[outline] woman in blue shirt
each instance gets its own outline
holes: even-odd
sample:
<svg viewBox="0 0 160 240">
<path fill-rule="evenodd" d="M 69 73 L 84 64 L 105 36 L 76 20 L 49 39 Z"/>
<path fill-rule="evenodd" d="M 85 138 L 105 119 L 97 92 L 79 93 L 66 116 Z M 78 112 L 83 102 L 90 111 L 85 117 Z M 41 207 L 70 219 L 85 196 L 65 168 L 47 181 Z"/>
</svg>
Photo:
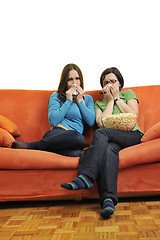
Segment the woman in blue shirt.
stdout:
<svg viewBox="0 0 160 240">
<path fill-rule="evenodd" d="M 95 122 L 95 116 L 94 103 L 92 97 L 89 95 L 85 95 L 84 89 L 83 77 L 82 73 L 80 69 L 77 65 L 73 64 L 69 64 L 64 67 L 62 72 L 60 81 L 58 91 L 52 94 L 50 97 L 48 105 L 48 116 L 49 122 L 52 127 L 52 129 L 46 132 L 40 141 L 32 142 L 28 143 L 20 141 L 16 141 L 12 144 L 12 148 L 17 148 L 41 150 L 48 151 L 64 155 L 69 156 L 75 157 L 80 156 L 82 150 L 84 146 L 84 136 L 82 135 L 84 128 L 84 123 L 88 124 L 89 126 L 93 126 Z"/>
</svg>

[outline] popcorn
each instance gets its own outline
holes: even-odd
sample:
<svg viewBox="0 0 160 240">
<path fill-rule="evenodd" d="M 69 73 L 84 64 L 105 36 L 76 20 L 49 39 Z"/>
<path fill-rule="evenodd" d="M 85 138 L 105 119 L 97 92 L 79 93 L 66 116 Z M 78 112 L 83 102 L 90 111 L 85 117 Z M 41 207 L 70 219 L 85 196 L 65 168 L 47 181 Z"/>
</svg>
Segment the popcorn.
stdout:
<svg viewBox="0 0 160 240">
<path fill-rule="evenodd" d="M 116 129 L 114 130 L 130 131 L 134 128 L 137 122 L 137 115 L 132 113 L 121 113 L 117 114 L 114 114 L 106 116 L 108 117 L 102 118 L 102 123 L 105 128 Z"/>
</svg>

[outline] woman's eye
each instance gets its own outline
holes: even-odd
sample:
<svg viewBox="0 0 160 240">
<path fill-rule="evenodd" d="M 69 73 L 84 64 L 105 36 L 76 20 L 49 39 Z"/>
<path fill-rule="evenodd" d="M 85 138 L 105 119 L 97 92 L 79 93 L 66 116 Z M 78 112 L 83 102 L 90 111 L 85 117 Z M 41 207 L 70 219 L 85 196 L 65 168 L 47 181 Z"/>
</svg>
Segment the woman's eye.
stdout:
<svg viewBox="0 0 160 240">
<path fill-rule="evenodd" d="M 73 81 L 74 79 L 72 78 L 68 78 L 67 82 L 68 81 Z M 77 79 L 77 81 L 81 79 L 78 77 L 76 78 L 75 79 L 76 81 Z"/>
<path fill-rule="evenodd" d="M 114 79 L 109 81 L 112 82 L 110 83 L 114 84 L 118 81 Z"/>
<path fill-rule="evenodd" d="M 109 83 L 106 81 L 104 82 L 103 83 L 104 86 Z"/>
</svg>

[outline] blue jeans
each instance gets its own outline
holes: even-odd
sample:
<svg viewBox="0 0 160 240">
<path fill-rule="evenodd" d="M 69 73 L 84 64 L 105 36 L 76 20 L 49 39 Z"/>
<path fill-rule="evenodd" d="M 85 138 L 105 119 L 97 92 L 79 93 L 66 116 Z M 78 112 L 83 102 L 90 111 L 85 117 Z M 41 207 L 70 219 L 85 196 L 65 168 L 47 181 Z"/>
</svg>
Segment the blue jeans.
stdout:
<svg viewBox="0 0 160 240">
<path fill-rule="evenodd" d="M 81 153 L 83 148 L 84 148 L 84 136 L 77 131 L 73 130 L 65 130 L 61 128 L 57 127 L 46 132 L 40 141 L 32 142 L 28 143 L 27 146 L 30 149 L 40 150 L 52 152 L 67 156 L 76 157 L 80 156 Z"/>
<path fill-rule="evenodd" d="M 95 132 L 92 142 L 89 148 L 82 153 L 80 158 L 78 170 L 78 174 L 83 174 L 91 178 L 93 182 L 97 180 L 97 184 L 100 197 L 100 201 L 101 207 L 104 199 L 109 197 L 113 199 L 115 206 L 118 202 L 117 197 L 117 183 L 119 163 L 119 151 L 130 146 L 134 145 L 139 144 L 143 135 L 139 130 L 127 132 L 125 131 L 106 129 L 108 128 L 98 128 Z"/>
</svg>

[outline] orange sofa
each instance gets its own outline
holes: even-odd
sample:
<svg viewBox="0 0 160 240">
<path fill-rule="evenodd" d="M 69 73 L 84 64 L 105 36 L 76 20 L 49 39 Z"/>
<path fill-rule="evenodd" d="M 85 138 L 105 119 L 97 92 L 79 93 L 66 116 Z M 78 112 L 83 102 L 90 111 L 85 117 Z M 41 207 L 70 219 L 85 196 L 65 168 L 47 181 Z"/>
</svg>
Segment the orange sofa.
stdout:
<svg viewBox="0 0 160 240">
<path fill-rule="evenodd" d="M 1 132 L 4 127 L 0 122 L 0 140 L 1 144 L 0 149 L 0 201 L 36 200 L 37 199 L 52 199 L 83 198 L 98 197 L 98 193 L 96 183 L 91 190 L 69 191 L 61 188 L 60 185 L 63 182 L 68 182 L 75 178 L 78 166 L 79 158 L 67 157 L 48 152 L 22 149 L 11 149 L 10 146 L 14 140 L 33 141 L 41 139 L 42 135 L 50 128 L 47 115 L 47 104 L 52 91 L 28 90 L 0 90 L 0 115 L 5 117 L 10 120 L 16 125 L 18 129 L 16 134 L 10 131 L 10 142 L 7 146 Z M 139 126 L 144 133 L 141 144 L 124 149 L 119 153 L 120 161 L 119 165 L 118 188 L 118 196 L 156 195 L 160 193 L 160 102 L 159 97 L 160 89 L 160 85 L 152 86 L 132 87 L 139 100 L 139 107 L 140 113 L 138 119 Z M 84 133 L 86 144 L 87 147 L 90 143 L 96 127 L 95 125 L 93 128 L 86 127 Z M 97 91 L 87 91 L 86 94 L 92 95 L 95 101 L 103 97 L 98 89 Z"/>
</svg>

